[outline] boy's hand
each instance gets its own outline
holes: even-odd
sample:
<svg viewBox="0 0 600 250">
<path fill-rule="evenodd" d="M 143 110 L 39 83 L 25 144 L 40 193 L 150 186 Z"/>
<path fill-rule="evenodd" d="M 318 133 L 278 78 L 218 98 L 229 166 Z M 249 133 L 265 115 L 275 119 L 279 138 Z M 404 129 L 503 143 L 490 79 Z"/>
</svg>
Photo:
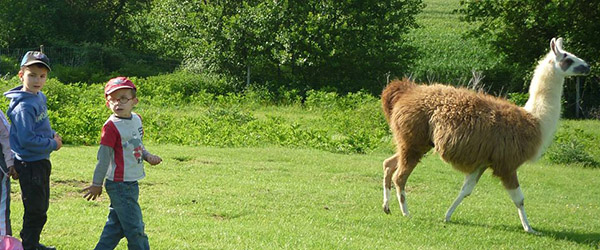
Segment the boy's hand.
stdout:
<svg viewBox="0 0 600 250">
<path fill-rule="evenodd" d="M 102 187 L 100 186 L 96 186 L 90 185 L 90 186 L 83 189 L 82 191 L 87 191 L 86 195 L 85 193 L 83 197 L 84 198 L 86 198 L 89 202 L 90 198 L 91 200 L 95 200 L 97 197 L 101 195 L 102 191 Z"/>
<path fill-rule="evenodd" d="M 150 154 L 148 154 L 145 160 L 152 165 L 156 165 L 162 162 L 162 160 L 159 156 Z"/>
<path fill-rule="evenodd" d="M 19 177 L 19 175 L 14 167 L 14 165 L 8 168 L 8 175 L 14 179 L 15 180 L 17 180 Z"/>
<path fill-rule="evenodd" d="M 62 146 L 63 145 L 62 141 L 62 137 L 59 135 L 57 134 L 59 133 L 55 133 L 54 136 L 54 140 L 55 140 L 57 144 L 57 149 L 55 150 L 59 150 Z"/>
</svg>

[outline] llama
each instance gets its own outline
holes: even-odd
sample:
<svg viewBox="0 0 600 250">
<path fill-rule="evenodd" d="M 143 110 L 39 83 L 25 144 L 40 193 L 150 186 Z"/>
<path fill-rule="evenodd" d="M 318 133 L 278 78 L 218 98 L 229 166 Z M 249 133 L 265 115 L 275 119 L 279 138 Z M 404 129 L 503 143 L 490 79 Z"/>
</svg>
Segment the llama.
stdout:
<svg viewBox="0 0 600 250">
<path fill-rule="evenodd" d="M 406 79 L 392 81 L 382 92 L 382 108 L 393 133 L 397 153 L 383 162 L 384 177 L 383 182 L 383 211 L 390 214 L 389 204 L 391 184 L 393 180 L 401 210 L 404 216 L 409 216 L 406 198 L 405 185 L 409 176 L 425 153 L 433 147 L 443 160 L 465 174 L 464 184 L 458 196 L 446 212 L 445 221 L 449 221 L 454 211 L 464 198 L 471 194 L 474 187 L 486 169 L 491 168 L 494 176 L 499 177 L 510 197 L 516 206 L 521 223 L 526 232 L 536 233 L 528 222 L 524 207 L 524 197 L 519 185 L 516 169 L 525 162 L 538 159 L 552 140 L 560 115 L 560 101 L 565 77 L 589 74 L 590 67 L 581 59 L 562 49 L 562 39 L 552 39 L 550 43 L 550 51 L 539 63 L 535 71 L 529 90 L 530 98 L 523 109 L 503 99 L 479 92 L 437 84 L 431 85 L 418 85 Z"/>
</svg>

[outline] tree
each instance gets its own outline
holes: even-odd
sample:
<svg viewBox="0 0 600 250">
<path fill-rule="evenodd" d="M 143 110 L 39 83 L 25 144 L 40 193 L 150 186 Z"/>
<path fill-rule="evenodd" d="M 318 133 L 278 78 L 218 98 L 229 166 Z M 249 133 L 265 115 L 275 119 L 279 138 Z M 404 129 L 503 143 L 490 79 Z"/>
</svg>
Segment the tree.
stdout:
<svg viewBox="0 0 600 250">
<path fill-rule="evenodd" d="M 127 46 L 131 43 L 130 31 L 136 24 L 130 23 L 133 17 L 150 9 L 151 0 L 100 0 L 96 1 L 80 0 L 51 0 L 47 1 L 25 0 L 2 0 L 0 4 L 0 27 L 3 31 L 3 35 L 0 39 L 2 46 L 26 48 L 35 47 L 41 44 L 50 45 L 93 43 L 114 46 Z"/>
<path fill-rule="evenodd" d="M 563 37 L 567 44 L 568 49 L 588 62 L 592 67 L 592 74 L 588 77 L 582 90 L 586 93 L 584 100 L 586 110 L 600 107 L 600 100 L 594 97 L 600 94 L 599 88 L 600 74 L 594 69 L 600 66 L 600 61 L 598 57 L 600 53 L 600 1 L 557 1 L 535 0 L 510 1 L 505 0 L 475 1 L 461 1 L 462 8 L 458 10 L 466 21 L 478 24 L 472 34 L 481 38 L 482 42 L 488 44 L 504 61 L 503 65 L 510 69 L 491 69 L 508 73 L 512 82 L 509 91 L 522 90 L 524 83 L 528 83 L 536 60 L 548 51 L 548 45 L 551 37 Z M 565 95 L 571 105 L 574 100 L 574 88 L 566 84 Z M 568 108 L 565 114 L 570 117 L 573 112 Z"/>
<path fill-rule="evenodd" d="M 339 1 L 295 0 L 189 1 L 155 1 L 153 30 L 163 38 L 162 45 L 151 44 L 147 46 L 195 60 L 201 69 L 232 76 L 240 81 L 244 80 L 249 72 L 253 82 L 275 88 L 283 86 L 305 90 L 311 88 L 332 88 L 342 92 L 363 89 L 379 92 L 385 83 L 385 73 L 402 75 L 411 59 L 415 57 L 413 49 L 404 43 L 403 36 L 411 29 L 416 27 L 414 17 L 423 7 L 421 0 L 353 0 Z"/>
</svg>

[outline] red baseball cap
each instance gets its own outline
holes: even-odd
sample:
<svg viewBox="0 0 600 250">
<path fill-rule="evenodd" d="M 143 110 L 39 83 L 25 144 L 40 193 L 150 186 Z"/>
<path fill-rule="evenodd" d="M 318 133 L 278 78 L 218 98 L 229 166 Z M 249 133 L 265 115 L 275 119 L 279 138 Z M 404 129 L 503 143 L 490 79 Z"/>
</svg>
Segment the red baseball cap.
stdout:
<svg viewBox="0 0 600 250">
<path fill-rule="evenodd" d="M 132 81 L 127 78 L 128 77 L 124 77 L 120 76 L 122 77 L 116 77 L 111 79 L 106 83 L 105 88 L 105 96 L 106 96 L 115 91 L 119 89 L 129 88 L 130 89 L 136 90 L 136 88 Z"/>
</svg>

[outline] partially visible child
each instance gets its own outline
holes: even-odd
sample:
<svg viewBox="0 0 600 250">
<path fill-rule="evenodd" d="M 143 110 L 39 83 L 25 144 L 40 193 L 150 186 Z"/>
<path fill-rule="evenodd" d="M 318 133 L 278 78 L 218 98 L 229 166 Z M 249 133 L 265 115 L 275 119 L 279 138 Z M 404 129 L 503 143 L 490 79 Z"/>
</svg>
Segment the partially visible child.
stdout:
<svg viewBox="0 0 600 250">
<path fill-rule="evenodd" d="M 13 170 L 14 164 L 13 154 L 10 147 L 9 134 L 10 126 L 4 114 L 4 112 L 0 111 L 0 145 L 1 149 L 0 156 L 0 223 L 0 235 L 12 235 L 10 216 L 10 170 Z"/>
<path fill-rule="evenodd" d="M 11 121 L 9 141 L 15 158 L 13 176 L 19 179 L 24 210 L 23 225 L 20 235 L 25 250 L 56 249 L 53 247 L 47 247 L 39 243 L 42 230 L 47 220 L 47 211 L 49 207 L 51 163 L 49 159 L 52 151 L 59 150 L 62 146 L 62 138 L 51 128 L 48 116 L 47 104 L 47 98 L 41 91 L 45 84 L 50 69 L 48 56 L 39 51 L 29 51 L 24 56 L 21 62 L 21 68 L 18 74 L 22 84 L 3 94 L 11 100 L 7 111 L 7 115 Z"/>
<path fill-rule="evenodd" d="M 128 249 L 149 249 L 148 237 L 144 232 L 144 225 L 141 210 L 138 201 L 139 191 L 138 180 L 145 177 L 143 165 L 144 160 L 153 165 L 161 163 L 162 159 L 158 156 L 149 153 L 142 144 L 143 132 L 141 116 L 131 111 L 138 102 L 136 95 L 136 88 L 132 81 L 125 77 L 116 77 L 108 81 L 105 87 L 106 104 L 113 113 L 105 123 L 102 129 L 100 145 L 97 156 L 98 161 L 94 172 L 92 184 L 83 190 L 88 192 L 83 195 L 88 200 L 95 200 L 102 192 L 103 182 L 110 199 L 108 219 L 95 249 L 114 249 L 122 238 L 126 236 L 128 243 Z"/>
</svg>

